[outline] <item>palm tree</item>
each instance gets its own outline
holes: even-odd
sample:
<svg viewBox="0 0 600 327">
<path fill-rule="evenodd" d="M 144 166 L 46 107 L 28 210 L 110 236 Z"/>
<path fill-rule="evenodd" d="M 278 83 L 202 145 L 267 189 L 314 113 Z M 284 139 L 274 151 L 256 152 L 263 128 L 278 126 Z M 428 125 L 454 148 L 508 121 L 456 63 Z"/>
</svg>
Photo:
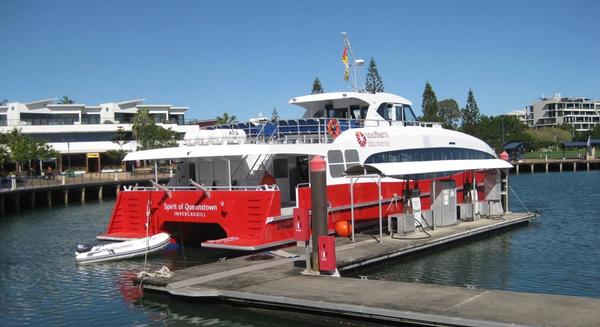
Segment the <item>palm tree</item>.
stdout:
<svg viewBox="0 0 600 327">
<path fill-rule="evenodd" d="M 234 115 L 228 116 L 230 115 L 226 112 L 221 116 L 217 116 L 216 119 L 216 124 L 228 124 L 237 122 L 237 117 Z"/>
<path fill-rule="evenodd" d="M 58 103 L 61 104 L 73 104 L 75 103 L 74 100 L 71 99 L 67 96 L 63 96 L 59 101 Z"/>
</svg>

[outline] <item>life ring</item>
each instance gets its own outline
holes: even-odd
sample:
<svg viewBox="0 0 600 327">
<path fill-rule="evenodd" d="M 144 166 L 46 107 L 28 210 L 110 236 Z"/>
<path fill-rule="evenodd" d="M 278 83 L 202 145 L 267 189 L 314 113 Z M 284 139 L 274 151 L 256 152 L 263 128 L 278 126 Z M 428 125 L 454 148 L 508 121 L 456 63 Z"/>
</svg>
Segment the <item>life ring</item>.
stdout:
<svg viewBox="0 0 600 327">
<path fill-rule="evenodd" d="M 327 125 L 327 132 L 334 140 L 338 136 L 340 135 L 341 131 L 340 125 L 337 119 L 330 119 Z"/>
</svg>

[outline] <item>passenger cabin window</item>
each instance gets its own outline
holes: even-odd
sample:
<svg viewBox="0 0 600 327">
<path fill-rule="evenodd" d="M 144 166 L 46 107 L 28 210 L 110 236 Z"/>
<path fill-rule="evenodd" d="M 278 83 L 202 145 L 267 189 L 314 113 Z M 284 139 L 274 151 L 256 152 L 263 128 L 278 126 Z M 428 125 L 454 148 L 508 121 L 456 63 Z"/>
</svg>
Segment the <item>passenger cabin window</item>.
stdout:
<svg viewBox="0 0 600 327">
<path fill-rule="evenodd" d="M 427 148 L 411 149 L 390 151 L 378 153 L 372 155 L 366 159 L 365 163 L 383 163 L 406 162 L 425 161 L 448 160 L 490 159 L 494 159 L 494 156 L 485 152 L 471 149 L 461 148 L 449 148 L 441 147 L 439 148 Z"/>
<path fill-rule="evenodd" d="M 346 170 L 352 167 L 360 164 L 359 160 L 359 156 L 357 150 L 345 150 L 344 153 L 346 165 Z"/>
<path fill-rule="evenodd" d="M 330 150 L 327 154 L 330 175 L 333 177 L 342 177 L 345 170 L 344 163 L 342 152 L 338 150 Z"/>
</svg>

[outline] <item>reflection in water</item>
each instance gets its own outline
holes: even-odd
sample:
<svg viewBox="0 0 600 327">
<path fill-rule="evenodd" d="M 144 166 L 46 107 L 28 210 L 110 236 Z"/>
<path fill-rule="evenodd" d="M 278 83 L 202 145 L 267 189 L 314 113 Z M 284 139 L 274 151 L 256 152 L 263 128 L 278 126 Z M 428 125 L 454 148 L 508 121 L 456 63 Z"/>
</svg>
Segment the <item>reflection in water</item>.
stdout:
<svg viewBox="0 0 600 327">
<path fill-rule="evenodd" d="M 105 229 L 114 201 L 106 201 L 34 210 L 0 219 L 0 314 L 3 326 L 24 325 L 138 325 L 155 324 L 178 325 L 255 326 L 307 325 L 306 320 L 288 312 L 263 311 L 232 306 L 203 303 L 186 303 L 146 294 L 140 299 L 138 289 L 130 283 L 130 278 L 145 267 L 142 259 L 77 266 L 74 260 L 74 250 L 77 243 L 90 242 Z M 475 287 L 600 297 L 600 242 L 599 196 L 594 187 L 600 183 L 600 172 L 585 173 L 581 172 L 511 176 L 512 186 L 531 210 L 543 210 L 543 216 L 533 224 L 463 244 L 421 254 L 409 258 L 356 271 L 355 275 L 367 275 L 371 278 Z M 172 270 L 233 256 L 232 252 L 193 248 L 180 249 L 171 247 L 149 258 L 147 270 L 154 271 L 165 265 Z M 314 317 L 309 324 L 333 325 L 334 321 Z M 515 211 L 519 204 L 514 198 L 511 205 Z"/>
</svg>

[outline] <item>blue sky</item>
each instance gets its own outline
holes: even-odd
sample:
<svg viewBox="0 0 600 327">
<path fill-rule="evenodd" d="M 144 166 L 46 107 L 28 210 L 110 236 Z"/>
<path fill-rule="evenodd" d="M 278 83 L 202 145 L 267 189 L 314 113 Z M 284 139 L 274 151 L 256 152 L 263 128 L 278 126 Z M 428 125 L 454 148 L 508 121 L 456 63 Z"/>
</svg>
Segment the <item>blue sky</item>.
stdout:
<svg viewBox="0 0 600 327">
<path fill-rule="evenodd" d="M 425 81 L 431 82 L 439 100 L 453 97 L 463 107 L 469 87 L 473 89 L 481 111 L 489 116 L 524 107 L 541 96 L 555 94 L 600 98 L 600 1 L 239 1 L 21 1 L 3 0 L 0 5 L 0 98 L 23 102 L 66 95 L 82 103 L 90 104 L 146 97 L 148 103 L 166 103 L 191 107 L 187 118 L 212 118 L 225 111 L 245 120 L 262 112 L 269 117 L 274 106 L 284 118 L 298 117 L 300 111 L 286 102 L 292 97 L 309 93 L 315 76 L 320 78 L 326 91 L 347 90 L 340 58 L 343 47 L 340 32 L 347 31 L 357 57 L 376 60 L 386 91 L 409 98 L 419 114 Z"/>
</svg>

